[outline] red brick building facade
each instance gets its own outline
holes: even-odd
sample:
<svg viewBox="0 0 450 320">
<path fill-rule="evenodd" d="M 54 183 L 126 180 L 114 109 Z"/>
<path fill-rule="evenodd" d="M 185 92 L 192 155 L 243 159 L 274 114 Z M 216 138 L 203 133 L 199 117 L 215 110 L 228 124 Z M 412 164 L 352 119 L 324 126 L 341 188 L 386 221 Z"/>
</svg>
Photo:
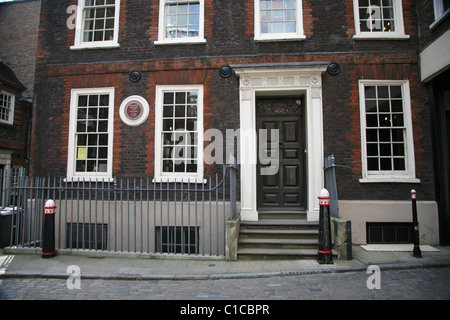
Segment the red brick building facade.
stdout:
<svg viewBox="0 0 450 320">
<path fill-rule="evenodd" d="M 263 209 L 306 211 L 309 220 L 318 220 L 318 192 L 325 186 L 323 166 L 325 157 L 334 154 L 339 164 L 350 168 L 336 170 L 341 216 L 352 221 L 354 243 L 370 243 L 367 231 L 371 226 L 376 230 L 411 222 L 409 197 L 411 188 L 417 190 L 423 243 L 438 243 L 438 232 L 430 122 L 426 88 L 421 83 L 419 59 L 419 38 L 416 1 L 380 0 L 313 1 L 309 0 L 250 0 L 228 1 L 202 0 L 177 1 L 111 0 L 92 1 L 84 0 L 43 1 L 42 5 L 36 74 L 36 110 L 33 120 L 32 175 L 79 177 L 154 176 L 159 178 L 188 177 L 202 180 L 219 167 L 203 163 L 202 150 L 210 143 L 200 138 L 208 128 L 218 129 L 225 135 L 227 129 L 241 130 L 240 156 L 250 161 L 240 163 L 241 220 L 256 220 Z M 248 144 L 243 143 L 243 132 L 268 128 L 280 128 L 282 137 L 280 169 L 273 179 L 261 178 L 257 159 L 258 150 L 255 137 L 251 135 Z M 164 152 L 172 150 L 164 135 L 175 128 L 180 127 L 185 134 L 195 136 L 189 164 L 176 165 Z M 137 125 L 120 117 L 127 98 L 141 103 L 142 112 L 148 110 L 148 115 Z M 233 74 L 219 75 L 223 66 L 230 66 Z M 297 105 L 296 113 L 291 115 L 292 102 Z M 133 71 L 139 71 L 139 77 L 133 78 Z M 329 68 L 333 61 L 339 69 Z M 177 106 L 185 108 L 177 114 Z M 188 113 L 194 106 L 197 113 Z"/>
</svg>

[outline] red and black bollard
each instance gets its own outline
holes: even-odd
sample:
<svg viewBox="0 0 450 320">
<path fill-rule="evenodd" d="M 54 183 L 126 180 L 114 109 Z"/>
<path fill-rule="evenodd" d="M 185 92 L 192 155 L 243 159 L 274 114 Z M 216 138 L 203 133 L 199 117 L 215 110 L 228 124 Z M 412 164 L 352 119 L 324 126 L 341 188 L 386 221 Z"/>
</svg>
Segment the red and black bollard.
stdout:
<svg viewBox="0 0 450 320">
<path fill-rule="evenodd" d="M 326 189 L 322 189 L 320 193 L 319 200 L 320 211 L 319 212 L 319 239 L 318 262 L 320 264 L 333 264 L 332 247 L 331 231 L 330 210 L 330 198 L 329 193 Z"/>
<path fill-rule="evenodd" d="M 44 210 L 44 218 L 43 235 L 42 254 L 42 258 L 50 258 L 56 256 L 55 241 L 55 212 L 56 206 L 53 200 L 49 200 L 45 203 Z"/>
<path fill-rule="evenodd" d="M 414 189 L 412 190 L 411 191 L 412 209 L 413 221 L 413 241 L 414 245 L 413 254 L 414 257 L 421 258 L 421 252 L 419 242 L 419 231 L 417 213 L 416 195 L 416 191 Z"/>
</svg>

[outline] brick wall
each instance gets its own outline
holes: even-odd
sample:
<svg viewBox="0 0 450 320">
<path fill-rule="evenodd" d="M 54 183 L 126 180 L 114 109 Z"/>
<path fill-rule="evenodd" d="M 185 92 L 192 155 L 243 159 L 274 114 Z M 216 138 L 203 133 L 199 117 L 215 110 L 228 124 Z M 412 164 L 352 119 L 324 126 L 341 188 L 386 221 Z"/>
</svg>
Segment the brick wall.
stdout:
<svg viewBox="0 0 450 320">
<path fill-rule="evenodd" d="M 130 0 L 121 2 L 119 49 L 70 51 L 75 31 L 67 29 L 66 20 L 69 16 L 65 9 L 76 0 L 59 0 L 57 6 L 51 0 L 43 0 L 36 87 L 37 101 L 34 121 L 33 160 L 33 173 L 39 175 L 55 174 L 65 175 L 67 163 L 68 113 L 70 102 L 70 90 L 74 88 L 115 86 L 116 90 L 114 127 L 114 151 L 113 174 L 121 176 L 153 175 L 154 139 L 154 106 L 156 85 L 183 84 L 204 84 L 204 128 L 235 129 L 239 128 L 239 80 L 234 76 L 223 80 L 217 72 L 224 64 L 244 64 L 335 61 L 341 65 L 341 73 L 335 77 L 324 73 L 323 84 L 324 135 L 324 155 L 335 154 L 339 164 L 351 166 L 351 170 L 337 169 L 340 199 L 353 199 L 356 193 L 359 199 L 406 199 L 412 187 L 416 188 L 423 198 L 432 200 L 434 196 L 432 159 L 430 141 L 429 117 L 425 92 L 420 82 L 417 51 L 419 43 L 416 21 L 416 1 L 403 1 L 405 29 L 411 39 L 398 41 L 357 41 L 352 38 L 354 34 L 353 1 L 303 0 L 304 31 L 307 39 L 303 41 L 273 42 L 257 42 L 253 40 L 254 25 L 253 0 L 218 1 L 206 0 L 205 31 L 206 44 L 158 46 L 153 43 L 158 37 L 159 1 Z M 361 175 L 361 152 L 358 79 L 380 79 L 393 80 L 406 79 L 410 81 L 417 177 L 423 182 L 419 185 L 377 184 L 364 185 L 357 182 Z M 150 104 L 149 119 L 140 127 L 129 127 L 122 123 L 118 115 L 119 104 L 129 95 L 142 95 Z M 128 75 L 133 69 L 142 72 L 142 79 L 136 83 L 129 82 Z M 49 157 L 45 152 L 46 145 L 53 145 Z M 206 174 L 215 168 L 207 167 Z"/>
<path fill-rule="evenodd" d="M 417 9 L 419 13 L 417 22 L 420 32 L 420 46 L 422 50 L 428 46 L 432 42 L 438 38 L 444 33 L 449 30 L 450 26 L 450 19 L 446 18 L 438 24 L 431 28 L 430 27 L 435 21 L 434 11 L 433 0 L 425 0 L 417 2 Z"/>
<path fill-rule="evenodd" d="M 28 0 L 26 1 L 19 1 L 4 3 L 0 3 L 0 59 L 8 65 L 15 73 L 18 78 L 28 89 L 22 94 L 24 98 L 33 98 L 34 74 L 38 37 L 40 6 L 40 0 Z"/>
</svg>

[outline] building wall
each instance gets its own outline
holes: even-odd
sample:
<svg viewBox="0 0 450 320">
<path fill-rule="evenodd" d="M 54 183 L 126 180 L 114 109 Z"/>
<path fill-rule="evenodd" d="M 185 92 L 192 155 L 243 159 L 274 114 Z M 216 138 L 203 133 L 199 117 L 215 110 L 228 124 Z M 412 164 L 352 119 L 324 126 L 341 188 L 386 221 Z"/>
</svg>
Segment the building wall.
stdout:
<svg viewBox="0 0 450 320">
<path fill-rule="evenodd" d="M 450 242 L 450 176 L 448 168 L 450 163 L 449 139 L 449 120 L 450 110 L 448 100 L 450 89 L 449 76 L 450 61 L 448 53 L 450 49 L 450 13 L 448 9 L 439 16 L 435 16 L 434 3 L 438 4 L 438 1 L 428 0 L 418 2 L 418 10 L 420 13 L 418 17 L 418 23 L 421 36 L 420 41 L 420 55 L 421 79 L 427 88 L 428 94 L 428 100 L 431 116 L 432 140 L 433 144 L 435 175 L 436 193 L 436 200 L 438 204 L 439 212 L 440 245 L 448 245 Z"/>
<path fill-rule="evenodd" d="M 28 89 L 23 93 L 23 97 L 27 99 L 32 99 L 33 95 L 34 81 L 34 73 L 36 57 L 38 37 L 41 0 L 28 0 L 24 1 L 19 1 L 0 3 L 0 39 L 2 39 L 0 43 L 0 59 L 4 62 L 9 65 L 19 79 Z"/>
<path fill-rule="evenodd" d="M 71 50 L 75 37 L 75 30 L 68 29 L 66 23 L 71 16 L 65 12 L 69 6 L 77 4 L 77 0 L 60 0 L 57 5 L 48 0 L 43 0 L 42 5 L 36 81 L 36 110 L 33 123 L 33 175 L 66 175 L 67 164 L 68 128 L 71 89 L 114 86 L 116 90 L 114 129 L 114 149 L 113 176 L 154 175 L 154 109 L 156 85 L 179 84 L 204 84 L 204 128 L 235 129 L 239 128 L 239 78 L 235 75 L 225 79 L 219 77 L 219 70 L 222 65 L 277 64 L 296 62 L 338 62 L 342 68 L 340 74 L 334 76 L 324 73 L 322 77 L 324 156 L 335 154 L 337 164 L 351 167 L 337 169 L 339 198 L 343 200 L 408 200 L 412 188 L 416 189 L 420 200 L 434 201 L 434 189 L 429 111 L 427 105 L 425 88 L 421 85 L 418 53 L 419 41 L 416 1 L 408 0 L 402 1 L 405 32 L 410 38 L 402 40 L 356 40 L 353 1 L 303 0 L 303 23 L 306 39 L 301 41 L 260 42 L 254 40 L 254 0 L 227 1 L 205 0 L 205 43 L 186 45 L 157 45 L 158 33 L 159 1 L 130 0 L 121 2 L 120 12 L 119 49 Z M 420 183 L 359 183 L 362 176 L 361 131 L 358 81 L 364 79 L 395 80 L 409 80 L 414 138 L 416 178 L 420 179 Z M 127 96 L 142 95 L 150 104 L 149 119 L 139 127 L 127 127 L 118 116 L 119 105 Z M 140 70 L 143 79 L 136 83 L 130 82 L 128 77 L 131 70 Z"/>
</svg>

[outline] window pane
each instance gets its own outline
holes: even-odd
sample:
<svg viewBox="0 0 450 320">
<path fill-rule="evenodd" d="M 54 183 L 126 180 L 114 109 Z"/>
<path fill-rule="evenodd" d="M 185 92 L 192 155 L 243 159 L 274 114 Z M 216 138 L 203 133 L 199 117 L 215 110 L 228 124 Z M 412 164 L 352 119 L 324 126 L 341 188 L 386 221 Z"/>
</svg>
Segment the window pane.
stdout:
<svg viewBox="0 0 450 320">
<path fill-rule="evenodd" d="M 295 0 L 287 0 L 283 1 L 285 2 L 285 9 L 295 9 L 296 5 Z"/>
<path fill-rule="evenodd" d="M 178 91 L 174 92 L 166 92 L 164 96 L 163 115 L 162 123 L 163 131 L 169 131 L 173 134 L 162 132 L 162 173 L 188 173 L 197 172 L 197 151 L 198 139 L 197 131 L 197 108 L 198 93 L 194 91 Z"/>
<path fill-rule="evenodd" d="M 405 154 L 404 144 L 399 143 L 395 143 L 394 145 L 393 143 L 393 155 L 396 156 L 404 156 Z"/>
<path fill-rule="evenodd" d="M 392 163 L 391 158 L 381 158 L 380 161 L 380 170 L 383 170 L 388 171 L 392 170 Z"/>
<path fill-rule="evenodd" d="M 405 161 L 405 159 L 403 158 L 394 158 L 394 170 L 399 170 L 401 171 L 406 170 Z"/>
<path fill-rule="evenodd" d="M 390 86 L 390 90 L 391 98 L 400 98 L 401 100 L 402 96 L 401 86 Z"/>
<path fill-rule="evenodd" d="M 77 118 L 77 124 L 75 140 L 76 160 L 74 171 L 79 173 L 86 172 L 107 172 L 108 142 L 109 101 L 109 95 L 102 95 L 93 94 L 89 95 L 78 95 Z M 99 159 L 102 159 L 101 163 Z"/>
<path fill-rule="evenodd" d="M 174 38 L 197 37 L 199 36 L 200 24 L 200 5 L 199 1 L 189 1 L 189 3 L 179 3 L 175 1 L 170 1 L 166 0 L 165 13 L 165 34 L 166 38 Z"/>
<path fill-rule="evenodd" d="M 378 144 L 368 144 L 367 147 L 367 155 L 370 156 L 378 156 Z"/>
<path fill-rule="evenodd" d="M 403 105 L 402 100 L 392 100 L 391 102 L 392 112 L 403 112 Z"/>
<path fill-rule="evenodd" d="M 377 89 L 378 95 L 378 99 L 389 98 L 389 87 L 387 86 L 378 86 Z"/>
<path fill-rule="evenodd" d="M 365 89 L 365 98 L 374 99 L 376 98 L 376 87 L 372 86 L 366 86 Z"/>
<path fill-rule="evenodd" d="M 171 106 L 164 106 L 163 109 L 163 117 L 173 117 L 173 107 Z"/>
<path fill-rule="evenodd" d="M 368 158 L 368 170 L 371 171 L 377 171 L 379 170 L 378 159 L 379 158 Z"/>
<path fill-rule="evenodd" d="M 366 117 L 366 122 L 367 127 L 378 127 L 378 118 L 376 114 L 368 114 Z"/>
<path fill-rule="evenodd" d="M 362 32 L 395 32 L 395 13 L 393 0 L 359 0 L 359 8 L 360 30 Z"/>
<path fill-rule="evenodd" d="M 367 129 L 366 132 L 366 140 L 369 142 L 377 142 L 378 140 L 378 130 L 376 129 Z"/>
<path fill-rule="evenodd" d="M 86 1 L 85 4 L 84 14 L 83 31 L 83 42 L 104 41 L 113 40 L 114 36 L 115 14 L 115 0 L 109 0 L 107 1 Z"/>
<path fill-rule="evenodd" d="M 268 33 L 296 33 L 296 0 L 275 0 L 269 1 L 261 0 L 260 5 L 260 13 L 259 11 L 261 33 L 267 34 Z"/>
<path fill-rule="evenodd" d="M 366 123 L 366 142 L 367 163 L 369 171 L 382 171 L 405 170 L 406 164 L 406 154 L 404 141 L 405 127 L 403 108 L 402 91 L 401 86 L 391 86 L 381 85 L 379 86 L 365 86 L 364 91 L 366 97 L 365 101 Z"/>
</svg>

